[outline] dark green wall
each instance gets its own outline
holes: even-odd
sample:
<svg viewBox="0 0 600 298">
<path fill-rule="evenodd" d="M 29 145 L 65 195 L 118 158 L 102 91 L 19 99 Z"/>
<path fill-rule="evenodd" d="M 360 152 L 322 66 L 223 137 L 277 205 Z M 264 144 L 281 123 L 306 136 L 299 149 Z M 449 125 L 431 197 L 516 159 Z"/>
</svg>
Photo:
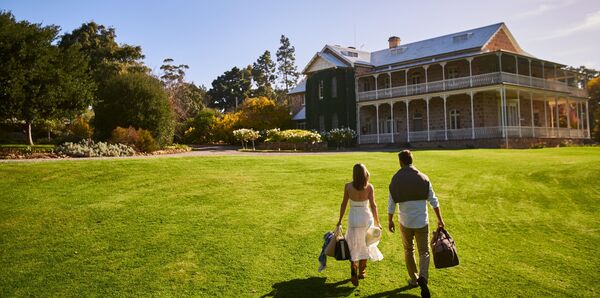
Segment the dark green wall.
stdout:
<svg viewBox="0 0 600 298">
<path fill-rule="evenodd" d="M 310 74 L 307 79 L 306 86 L 306 125 L 307 129 L 319 130 L 319 115 L 323 115 L 325 119 L 325 130 L 329 131 L 332 127 L 332 115 L 337 112 L 338 120 L 338 127 L 349 127 L 356 130 L 356 110 L 354 69 L 346 68 L 336 68 L 323 70 Z M 337 98 L 331 97 L 332 78 L 337 77 Z M 324 81 L 324 86 L 323 99 L 319 99 L 318 93 L 319 83 L 320 79 Z"/>
</svg>

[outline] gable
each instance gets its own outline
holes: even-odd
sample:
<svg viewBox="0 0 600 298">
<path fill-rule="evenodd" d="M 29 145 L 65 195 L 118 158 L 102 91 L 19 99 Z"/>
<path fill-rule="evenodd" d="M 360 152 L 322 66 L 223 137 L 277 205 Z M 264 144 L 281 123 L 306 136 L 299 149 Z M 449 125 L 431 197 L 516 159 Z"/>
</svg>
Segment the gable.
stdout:
<svg viewBox="0 0 600 298">
<path fill-rule="evenodd" d="M 510 34 L 506 32 L 505 28 L 501 28 L 486 44 L 483 49 L 485 51 L 489 51 L 491 52 L 501 50 L 508 51 L 516 53 L 520 53 L 521 51 L 519 47 L 514 40 Z"/>
<path fill-rule="evenodd" d="M 326 69 L 333 68 L 335 67 L 335 65 L 324 59 L 320 57 L 318 57 L 313 63 L 308 66 L 305 72 L 308 73 Z"/>
<path fill-rule="evenodd" d="M 305 74 L 321 70 L 342 67 L 347 67 L 347 65 L 336 57 L 329 53 L 320 52 L 315 55 L 308 64 L 303 71 Z"/>
</svg>

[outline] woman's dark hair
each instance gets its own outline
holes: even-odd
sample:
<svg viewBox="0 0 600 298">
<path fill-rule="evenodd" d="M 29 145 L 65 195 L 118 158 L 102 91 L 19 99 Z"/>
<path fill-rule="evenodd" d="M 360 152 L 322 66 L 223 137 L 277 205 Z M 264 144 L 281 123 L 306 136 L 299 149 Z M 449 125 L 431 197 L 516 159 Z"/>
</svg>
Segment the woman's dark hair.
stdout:
<svg viewBox="0 0 600 298">
<path fill-rule="evenodd" d="M 353 179 L 352 183 L 353 187 L 357 190 L 363 190 L 367 187 L 370 175 L 365 165 L 363 164 L 355 164 L 353 168 Z"/>
</svg>

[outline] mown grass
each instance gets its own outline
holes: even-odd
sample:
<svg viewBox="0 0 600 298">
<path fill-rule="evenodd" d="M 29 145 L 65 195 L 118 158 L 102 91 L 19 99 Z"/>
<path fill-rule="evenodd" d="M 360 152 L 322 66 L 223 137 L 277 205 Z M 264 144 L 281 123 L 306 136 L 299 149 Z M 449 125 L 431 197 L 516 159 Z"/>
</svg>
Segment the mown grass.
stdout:
<svg viewBox="0 0 600 298">
<path fill-rule="evenodd" d="M 316 273 L 323 234 L 336 223 L 343 184 L 350 179 L 352 165 L 357 162 L 365 163 L 371 172 L 382 221 L 386 221 L 387 184 L 398 166 L 395 153 L 348 153 L 330 155 L 238 156 L 8 163 L 0 164 L 0 296 L 271 296 L 282 297 L 369 296 L 373 297 L 418 295 L 418 289 L 404 289 L 406 276 L 400 234 L 385 233 L 380 248 L 386 258 L 382 262 L 369 263 L 367 279 L 356 289 L 349 284 L 349 263 L 330 260 L 324 273 Z M 599 296 L 600 261 L 596 246 L 600 241 L 599 198 L 600 148 L 562 148 L 531 150 L 488 150 L 420 151 L 415 153 L 416 165 L 430 176 L 439 197 L 447 226 L 458 244 L 461 266 L 442 270 L 430 269 L 430 286 L 433 295 L 438 297 L 497 296 Z"/>
</svg>

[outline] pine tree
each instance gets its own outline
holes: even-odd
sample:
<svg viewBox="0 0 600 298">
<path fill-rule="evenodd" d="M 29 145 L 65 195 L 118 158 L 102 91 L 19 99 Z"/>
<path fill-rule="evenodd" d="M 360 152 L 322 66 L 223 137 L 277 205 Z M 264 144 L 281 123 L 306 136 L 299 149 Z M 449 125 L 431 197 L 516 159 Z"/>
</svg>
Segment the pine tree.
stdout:
<svg viewBox="0 0 600 298">
<path fill-rule="evenodd" d="M 271 58 L 270 52 L 267 49 L 257 60 L 253 65 L 252 70 L 252 75 L 253 79 L 257 85 L 256 96 L 264 96 L 269 98 L 273 98 L 273 86 L 275 83 L 276 75 L 275 77 L 276 66 L 275 62 Z"/>
<path fill-rule="evenodd" d="M 291 87 L 295 85 L 298 79 L 299 74 L 295 65 L 295 48 L 291 45 L 289 40 L 286 36 L 282 35 L 280 39 L 281 46 L 279 48 L 276 53 L 278 65 L 278 71 L 280 78 L 282 84 L 287 93 Z"/>
</svg>

